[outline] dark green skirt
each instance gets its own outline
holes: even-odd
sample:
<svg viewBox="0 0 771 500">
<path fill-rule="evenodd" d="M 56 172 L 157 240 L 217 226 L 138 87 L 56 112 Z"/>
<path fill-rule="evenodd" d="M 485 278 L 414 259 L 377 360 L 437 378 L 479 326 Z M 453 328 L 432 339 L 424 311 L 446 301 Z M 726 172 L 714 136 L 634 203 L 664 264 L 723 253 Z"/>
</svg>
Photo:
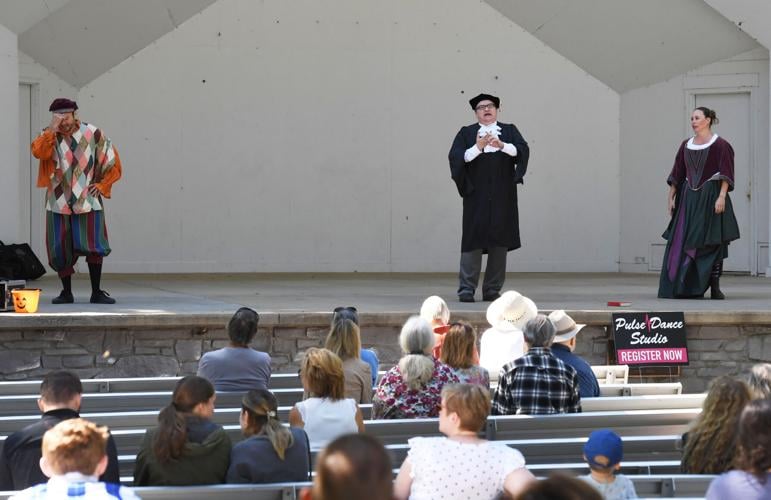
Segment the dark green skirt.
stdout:
<svg viewBox="0 0 771 500">
<path fill-rule="evenodd" d="M 702 297 L 707 290 L 713 266 L 718 260 L 726 258 L 729 243 L 739 238 L 739 230 L 730 197 L 726 194 L 725 211 L 721 214 L 715 214 L 714 206 L 720 192 L 721 181 L 708 181 L 698 190 L 694 191 L 685 186 L 677 194 L 675 211 L 667 229 L 662 236 L 667 240 L 667 244 L 662 266 L 658 298 L 687 298 Z"/>
</svg>

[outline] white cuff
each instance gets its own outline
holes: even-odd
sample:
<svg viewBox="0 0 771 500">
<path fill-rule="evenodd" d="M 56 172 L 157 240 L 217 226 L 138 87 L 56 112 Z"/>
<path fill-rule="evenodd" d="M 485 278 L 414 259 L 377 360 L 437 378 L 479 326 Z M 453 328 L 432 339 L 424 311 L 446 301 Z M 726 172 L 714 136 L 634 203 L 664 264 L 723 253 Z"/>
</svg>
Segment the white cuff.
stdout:
<svg viewBox="0 0 771 500">
<path fill-rule="evenodd" d="M 481 152 L 476 145 L 473 145 L 473 146 L 467 149 L 464 154 L 464 159 L 466 163 L 468 163 L 472 161 L 478 156 L 482 153 Z"/>
<path fill-rule="evenodd" d="M 517 151 L 516 147 L 512 144 L 508 143 L 504 143 L 504 147 L 502 149 L 503 152 L 513 157 L 517 155 Z"/>
</svg>

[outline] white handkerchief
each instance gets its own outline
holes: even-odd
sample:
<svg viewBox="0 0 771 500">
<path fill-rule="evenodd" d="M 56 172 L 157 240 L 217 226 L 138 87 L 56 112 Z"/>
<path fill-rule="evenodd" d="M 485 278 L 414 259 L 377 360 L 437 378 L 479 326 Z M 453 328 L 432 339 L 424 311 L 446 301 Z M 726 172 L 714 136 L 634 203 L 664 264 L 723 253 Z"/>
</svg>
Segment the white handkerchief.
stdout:
<svg viewBox="0 0 771 500">
<path fill-rule="evenodd" d="M 479 137 L 482 137 L 488 134 L 488 133 L 493 135 L 496 137 L 500 137 L 500 133 L 501 129 L 496 123 L 488 125 L 481 125 L 478 134 Z M 488 153 L 493 152 L 499 151 L 501 149 L 488 145 L 484 147 L 484 152 Z"/>
</svg>

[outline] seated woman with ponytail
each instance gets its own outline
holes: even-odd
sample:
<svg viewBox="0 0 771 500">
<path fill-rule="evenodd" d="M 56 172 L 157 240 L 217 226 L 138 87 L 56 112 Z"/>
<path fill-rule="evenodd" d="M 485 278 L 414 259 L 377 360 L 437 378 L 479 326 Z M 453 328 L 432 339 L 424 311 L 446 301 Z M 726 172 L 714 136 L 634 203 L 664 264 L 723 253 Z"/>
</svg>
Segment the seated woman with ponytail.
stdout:
<svg viewBox="0 0 771 500">
<path fill-rule="evenodd" d="M 240 418 L 241 429 L 246 439 L 233 446 L 226 482 L 259 484 L 264 483 L 308 481 L 310 472 L 310 455 L 308 437 L 302 428 L 285 428 L 278 417 L 278 407 L 276 397 L 268 390 L 251 390 L 243 397 Z"/>
<path fill-rule="evenodd" d="M 229 463 L 231 442 L 224 429 L 211 421 L 214 409 L 215 393 L 213 385 L 206 379 L 198 376 L 186 376 L 179 381 L 174 390 L 171 403 L 161 411 L 158 417 L 159 427 L 147 431 L 140 450 L 136 458 L 133 483 L 137 486 L 150 486 L 216 484 L 224 482 Z"/>
<path fill-rule="evenodd" d="M 435 342 L 433 330 L 427 321 L 417 316 L 413 316 L 407 320 L 400 333 L 399 342 L 404 354 L 399 363 L 388 371 L 381 380 L 373 398 L 372 419 L 430 418 L 439 416 L 441 404 L 441 391 L 445 384 L 459 382 L 458 377 L 451 368 L 433 357 L 432 352 Z"/>
</svg>

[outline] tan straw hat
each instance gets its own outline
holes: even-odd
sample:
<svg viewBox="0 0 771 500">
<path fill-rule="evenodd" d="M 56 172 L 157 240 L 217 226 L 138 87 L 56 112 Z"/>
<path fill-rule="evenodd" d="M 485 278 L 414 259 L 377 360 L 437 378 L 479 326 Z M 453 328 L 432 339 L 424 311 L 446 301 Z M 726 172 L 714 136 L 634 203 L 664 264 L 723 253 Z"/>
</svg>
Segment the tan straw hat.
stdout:
<svg viewBox="0 0 771 500">
<path fill-rule="evenodd" d="M 555 310 L 547 316 L 552 322 L 557 330 L 554 340 L 555 343 L 564 342 L 576 336 L 581 329 L 587 325 L 583 324 L 577 324 L 570 316 L 566 314 L 564 310 Z"/>
</svg>

